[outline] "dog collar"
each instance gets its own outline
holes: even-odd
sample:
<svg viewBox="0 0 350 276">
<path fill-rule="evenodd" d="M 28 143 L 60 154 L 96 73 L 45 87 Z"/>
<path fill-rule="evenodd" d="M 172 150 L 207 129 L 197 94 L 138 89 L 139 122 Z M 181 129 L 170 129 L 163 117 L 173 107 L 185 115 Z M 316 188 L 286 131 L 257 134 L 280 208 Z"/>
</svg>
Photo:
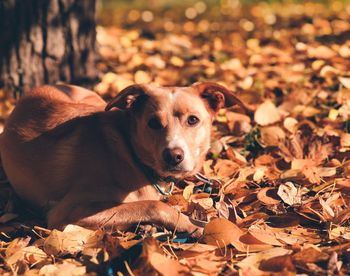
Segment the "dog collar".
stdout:
<svg viewBox="0 0 350 276">
<path fill-rule="evenodd" d="M 165 181 L 171 184 L 170 185 L 168 189 L 166 190 L 161 187 L 158 183 L 159 182 L 156 182 L 152 183 L 152 184 L 157 191 L 162 195 L 164 196 L 168 196 L 172 194 L 174 188 L 175 182 L 173 181 Z"/>
<path fill-rule="evenodd" d="M 164 178 L 158 176 L 158 180 L 152 181 L 152 184 L 159 193 L 164 196 L 168 196 L 172 194 L 174 187 L 174 186 L 177 181 L 176 179 L 172 177 L 168 177 Z M 207 177 L 200 173 L 198 173 L 194 175 L 195 178 L 203 182 L 204 183 L 203 190 L 205 189 L 206 185 L 211 186 L 213 186 L 214 183 L 212 179 L 207 178 Z M 170 184 L 169 188 L 166 190 L 159 185 L 159 181 L 166 182 Z"/>
<path fill-rule="evenodd" d="M 142 165 L 143 171 L 147 178 L 151 183 L 154 188 L 162 195 L 164 196 L 168 196 L 172 194 L 174 187 L 174 186 L 177 181 L 178 180 L 174 178 L 169 176 L 170 177 L 163 177 L 159 176 L 156 172 L 147 166 L 141 163 Z M 169 183 L 170 185 L 167 189 L 163 188 L 159 183 L 162 183 L 161 182 Z"/>
</svg>

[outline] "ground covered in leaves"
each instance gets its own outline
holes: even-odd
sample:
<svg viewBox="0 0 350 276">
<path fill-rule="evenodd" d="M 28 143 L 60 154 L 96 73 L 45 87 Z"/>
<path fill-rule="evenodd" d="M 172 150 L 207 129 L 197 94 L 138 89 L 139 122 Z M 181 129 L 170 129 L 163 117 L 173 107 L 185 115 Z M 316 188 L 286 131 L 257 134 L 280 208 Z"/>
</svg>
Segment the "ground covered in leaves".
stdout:
<svg viewBox="0 0 350 276">
<path fill-rule="evenodd" d="M 188 179 L 179 183 L 167 202 L 193 218 L 208 222 L 201 240 L 192 240 L 183 235 L 149 227 L 138 227 L 132 232 L 106 233 L 102 230 L 92 231 L 71 225 L 63 231 L 45 229 L 42 221 L 28 212 L 19 212 L 18 204 L 5 180 L 1 183 L 0 249 L 0 274 L 81 275 L 87 273 L 111 275 L 118 273 L 137 275 L 176 275 L 180 274 L 211 275 L 219 274 L 226 275 L 350 275 L 350 120 L 350 7 L 343 2 L 333 1 L 327 6 L 316 4 L 260 4 L 242 8 L 238 1 L 221 1 L 221 6 L 208 6 L 202 1 L 185 8 L 179 6 L 150 10 L 124 9 L 103 14 L 101 25 L 96 31 L 101 57 L 99 65 L 102 80 L 94 89 L 108 99 L 130 84 L 154 82 L 163 85 L 189 85 L 196 81 L 207 80 L 218 82 L 230 88 L 241 97 L 251 110 L 248 114 L 236 109 L 220 111 L 214 124 L 212 146 L 202 173 L 211 180 L 211 186 L 197 179 Z M 11 111 L 12 103 L 5 98 L 1 110 L 4 117 Z"/>
</svg>

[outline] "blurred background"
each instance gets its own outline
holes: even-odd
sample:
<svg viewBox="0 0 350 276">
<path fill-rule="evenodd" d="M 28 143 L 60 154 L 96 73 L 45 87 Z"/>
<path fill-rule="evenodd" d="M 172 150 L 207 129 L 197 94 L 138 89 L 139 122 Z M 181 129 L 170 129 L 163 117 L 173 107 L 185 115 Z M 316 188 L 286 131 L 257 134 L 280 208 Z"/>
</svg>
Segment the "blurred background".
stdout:
<svg viewBox="0 0 350 276">
<path fill-rule="evenodd" d="M 101 75 L 102 81 L 95 89 L 100 93 L 116 93 L 125 86 L 135 82 L 155 82 L 161 85 L 187 85 L 200 80 L 211 80 L 221 82 L 232 89 L 243 93 L 252 90 L 264 95 L 273 89 L 282 90 L 289 85 L 306 81 L 312 72 L 312 62 L 322 55 L 332 54 L 332 49 L 316 48 L 321 45 L 333 47 L 335 51 L 341 50 L 340 56 L 347 59 L 349 52 L 349 18 L 350 10 L 349 1 L 241 1 L 237 0 L 179 1 L 118 1 L 104 0 L 98 1 L 97 16 L 98 20 L 97 39 L 103 62 L 99 64 L 99 71 L 105 74 Z M 325 60 L 321 57 L 323 62 L 314 64 L 314 67 L 334 64 L 330 57 Z M 337 66 L 344 67 L 343 62 L 335 62 Z M 259 101 L 255 95 L 251 101 Z"/>
<path fill-rule="evenodd" d="M 0 74 L 1 118 L 6 118 L 11 111 L 17 98 L 24 92 L 44 83 L 67 82 L 94 89 L 105 98 L 111 98 L 130 84 L 155 82 L 160 85 L 188 85 L 201 80 L 215 81 L 223 84 L 241 95 L 252 104 L 260 102 L 264 97 L 277 98 L 297 88 L 314 89 L 323 81 L 335 89 L 340 85 L 338 80 L 334 80 L 336 71 L 348 72 L 350 52 L 350 1 L 284 1 L 194 0 L 180 1 L 170 0 L 132 1 L 126 0 L 50 1 L 34 0 L 27 2 L 5 0 L 0 3 L 0 28 L 4 34 L 0 39 Z"/>
</svg>

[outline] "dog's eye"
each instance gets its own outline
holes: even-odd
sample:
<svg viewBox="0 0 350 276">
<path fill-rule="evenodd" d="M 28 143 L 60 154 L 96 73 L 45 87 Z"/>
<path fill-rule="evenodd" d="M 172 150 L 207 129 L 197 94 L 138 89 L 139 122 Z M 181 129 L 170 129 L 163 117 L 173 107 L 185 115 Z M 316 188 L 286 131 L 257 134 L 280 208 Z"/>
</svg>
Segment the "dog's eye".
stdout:
<svg viewBox="0 0 350 276">
<path fill-rule="evenodd" d="M 158 130 L 162 128 L 163 128 L 163 127 L 160 121 L 158 120 L 160 119 L 155 118 L 151 118 L 148 122 L 148 127 L 150 127 L 152 129 Z"/>
<path fill-rule="evenodd" d="M 192 115 L 188 117 L 187 121 L 188 125 L 192 126 L 196 125 L 199 121 L 199 118 L 193 115 Z"/>
</svg>

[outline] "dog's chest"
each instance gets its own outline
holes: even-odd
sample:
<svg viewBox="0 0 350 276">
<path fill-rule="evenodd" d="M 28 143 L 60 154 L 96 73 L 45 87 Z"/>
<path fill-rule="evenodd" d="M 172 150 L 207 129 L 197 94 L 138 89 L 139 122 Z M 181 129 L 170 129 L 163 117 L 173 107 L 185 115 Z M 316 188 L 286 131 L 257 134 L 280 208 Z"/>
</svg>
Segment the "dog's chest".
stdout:
<svg viewBox="0 0 350 276">
<path fill-rule="evenodd" d="M 143 200 L 160 200 L 162 199 L 162 195 L 157 191 L 153 185 L 147 185 L 140 188 L 139 189 L 129 193 L 125 198 L 123 201 L 126 202 L 131 202 Z"/>
</svg>

